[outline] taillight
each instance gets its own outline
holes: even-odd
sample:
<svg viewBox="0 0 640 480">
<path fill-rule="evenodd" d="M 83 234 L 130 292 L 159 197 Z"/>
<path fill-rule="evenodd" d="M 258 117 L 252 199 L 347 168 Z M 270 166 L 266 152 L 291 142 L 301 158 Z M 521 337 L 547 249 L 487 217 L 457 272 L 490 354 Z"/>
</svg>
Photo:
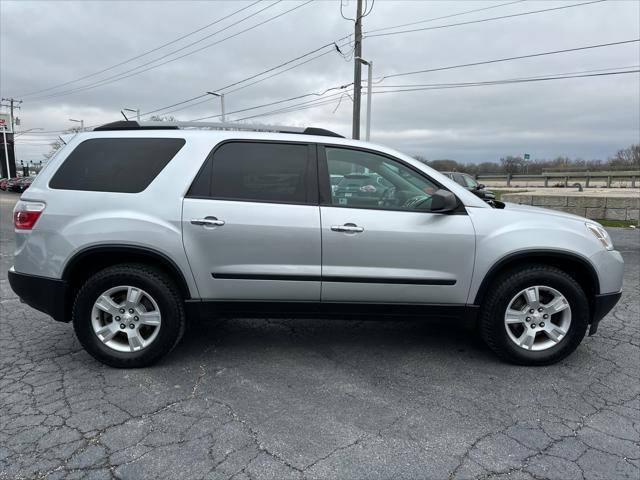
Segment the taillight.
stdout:
<svg viewBox="0 0 640 480">
<path fill-rule="evenodd" d="M 14 228 L 22 230 L 29 230 L 33 228 L 45 207 L 45 203 L 39 202 L 19 201 L 16 205 L 13 212 Z"/>
</svg>

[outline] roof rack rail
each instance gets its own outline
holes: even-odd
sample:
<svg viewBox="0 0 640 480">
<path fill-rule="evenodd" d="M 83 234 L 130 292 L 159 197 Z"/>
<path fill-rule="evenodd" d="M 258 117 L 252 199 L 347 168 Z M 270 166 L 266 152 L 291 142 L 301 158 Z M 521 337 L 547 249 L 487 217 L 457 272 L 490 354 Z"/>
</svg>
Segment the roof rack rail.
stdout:
<svg viewBox="0 0 640 480">
<path fill-rule="evenodd" d="M 184 129 L 235 130 L 264 132 L 287 133 L 337 137 L 344 138 L 343 136 L 331 131 L 325 129 L 312 127 L 293 127 L 273 125 L 255 124 L 250 124 L 246 125 L 242 124 L 227 122 L 202 122 L 156 121 L 140 122 L 134 121 L 117 121 L 102 125 L 93 129 L 95 131 L 145 130 Z"/>
</svg>

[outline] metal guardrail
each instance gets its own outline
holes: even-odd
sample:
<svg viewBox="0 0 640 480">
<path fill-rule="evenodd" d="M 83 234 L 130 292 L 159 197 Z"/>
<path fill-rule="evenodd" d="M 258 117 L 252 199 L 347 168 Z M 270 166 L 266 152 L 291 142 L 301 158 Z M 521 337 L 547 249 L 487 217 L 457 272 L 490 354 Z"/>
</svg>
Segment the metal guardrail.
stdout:
<svg viewBox="0 0 640 480">
<path fill-rule="evenodd" d="M 511 182 L 515 180 L 544 180 L 544 187 L 548 187 L 550 180 L 561 180 L 566 188 L 571 180 L 585 180 L 585 187 L 589 187 L 590 179 L 605 179 L 607 188 L 611 188 L 611 184 L 613 180 L 629 179 L 631 182 L 631 188 L 636 188 L 636 181 L 640 179 L 640 171 L 623 171 L 619 172 L 558 172 L 538 174 L 484 174 L 475 176 L 476 180 L 501 180 L 506 181 L 507 186 L 511 186 Z"/>
</svg>

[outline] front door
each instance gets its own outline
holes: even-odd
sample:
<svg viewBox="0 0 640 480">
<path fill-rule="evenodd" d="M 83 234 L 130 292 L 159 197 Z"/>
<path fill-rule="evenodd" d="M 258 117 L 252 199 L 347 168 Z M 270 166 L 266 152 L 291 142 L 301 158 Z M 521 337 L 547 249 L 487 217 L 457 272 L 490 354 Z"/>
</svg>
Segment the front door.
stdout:
<svg viewBox="0 0 640 480">
<path fill-rule="evenodd" d="M 215 300 L 316 301 L 320 300 L 321 248 L 315 148 L 303 143 L 290 143 L 231 141 L 218 146 L 208 158 L 184 200 L 182 217 L 184 246 L 202 298 Z"/>
<path fill-rule="evenodd" d="M 322 301 L 342 302 L 465 304 L 474 265 L 475 243 L 474 229 L 468 215 L 462 210 L 453 214 L 429 213 L 430 196 L 439 186 L 422 173 L 395 159 L 367 151 L 327 146 L 320 156 L 320 173 L 324 199 L 321 208 L 322 240 Z M 329 179 L 333 179 L 333 188 Z"/>
</svg>

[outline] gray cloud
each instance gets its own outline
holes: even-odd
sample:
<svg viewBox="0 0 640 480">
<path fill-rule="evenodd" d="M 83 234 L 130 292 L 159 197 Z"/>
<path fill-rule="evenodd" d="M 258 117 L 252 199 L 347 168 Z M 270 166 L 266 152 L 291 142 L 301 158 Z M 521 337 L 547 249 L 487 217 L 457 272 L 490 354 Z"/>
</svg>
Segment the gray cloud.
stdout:
<svg viewBox="0 0 640 480">
<path fill-rule="evenodd" d="M 374 95 L 372 140 L 430 158 L 453 158 L 465 161 L 497 160 L 500 156 L 528 152 L 539 158 L 560 155 L 587 158 L 605 158 L 624 146 L 640 141 L 640 86 L 637 74 L 571 80 Z M 87 75 L 162 44 L 236 10 L 249 2 L 164 2 L 138 1 L 34 2 L 1 1 L 0 92 L 3 97 L 29 93 Z M 339 1 L 316 1 L 263 26 L 185 58 L 114 83 L 74 94 L 39 101 L 26 97 L 20 114 L 24 129 L 39 127 L 52 131 L 72 127 L 67 118 L 83 118 L 88 126 L 119 119 L 121 107 L 137 107 L 147 111 L 216 89 L 280 63 L 350 33 L 353 25 L 339 15 Z M 601 3 L 528 16 L 444 29 L 364 39 L 363 57 L 374 60 L 375 76 L 636 38 L 640 37 L 640 4 L 635 1 L 609 1 Z M 390 85 L 481 81 L 636 65 L 640 63 L 640 47 L 635 44 L 389 79 L 380 84 Z M 227 110 L 232 111 L 352 82 L 353 66 L 335 52 L 300 67 L 227 96 Z M 422 2 L 376 1 L 372 14 L 363 20 L 367 30 L 499 4 L 491 1 Z M 346 136 L 350 134 L 351 102 L 345 97 L 334 114 L 335 104 L 262 118 L 255 121 L 333 128 Z M 214 31 L 266 5 L 266 2 L 181 42 L 112 71 L 47 93 L 51 93 L 91 83 L 139 65 Z M 572 2 L 529 1 L 423 25 L 432 26 L 565 5 Z M 18 145 L 18 158 L 39 160 L 47 149 L 45 135 L 25 135 Z M 297 2 L 285 1 L 203 43 L 212 42 L 295 6 Z M 183 120 L 219 113 L 219 102 L 213 97 L 208 103 L 173 114 Z M 355 1 L 345 2 L 345 13 L 353 14 Z M 281 105 L 249 112 L 245 115 L 273 110 Z"/>
</svg>

